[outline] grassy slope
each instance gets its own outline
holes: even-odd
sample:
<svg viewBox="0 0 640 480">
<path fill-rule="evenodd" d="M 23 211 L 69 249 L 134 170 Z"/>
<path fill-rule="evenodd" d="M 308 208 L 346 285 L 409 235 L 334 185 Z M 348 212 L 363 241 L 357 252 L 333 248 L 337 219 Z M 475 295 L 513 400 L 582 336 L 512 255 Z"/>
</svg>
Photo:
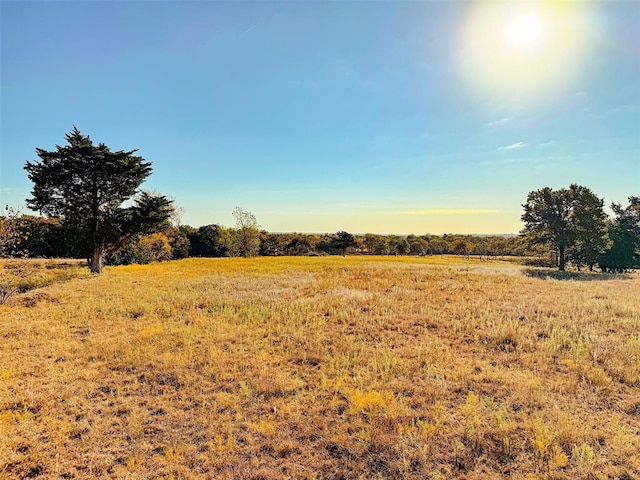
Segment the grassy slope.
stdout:
<svg viewBox="0 0 640 480">
<path fill-rule="evenodd" d="M 75 280 L 31 292 L 0 308 L 0 478 L 380 478 L 538 478 L 543 479 L 640 478 L 640 278 L 585 275 L 562 281 L 509 264 L 445 259 L 321 258 L 193 259 L 156 265 L 108 268 L 102 276 Z"/>
</svg>

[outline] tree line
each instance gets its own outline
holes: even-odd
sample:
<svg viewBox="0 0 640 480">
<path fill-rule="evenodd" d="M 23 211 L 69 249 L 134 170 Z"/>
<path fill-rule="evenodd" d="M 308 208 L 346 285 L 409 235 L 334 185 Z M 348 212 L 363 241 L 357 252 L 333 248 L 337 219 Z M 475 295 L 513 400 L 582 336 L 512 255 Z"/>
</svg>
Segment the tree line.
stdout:
<svg viewBox="0 0 640 480">
<path fill-rule="evenodd" d="M 213 224 L 196 227 L 178 224 L 175 203 L 166 196 L 139 188 L 152 171 L 151 163 L 136 155 L 136 150 L 112 152 L 105 144 L 94 145 L 91 139 L 75 128 L 65 136 L 67 144 L 52 151 L 36 148 L 40 161 L 26 162 L 25 169 L 34 186 L 26 205 L 44 216 L 20 215 L 9 209 L 0 218 L 0 256 L 86 258 L 92 272 L 101 273 L 104 264 L 146 263 L 190 257 L 202 257 L 308 255 L 429 255 L 450 254 L 486 257 L 517 256 L 535 257 L 540 264 L 554 265 L 563 271 L 568 263 L 578 268 L 599 266 L 603 271 L 621 271 L 639 266 L 640 250 L 640 197 L 629 197 L 629 206 L 611 205 L 615 217 L 609 219 L 604 210 L 604 202 L 586 187 L 573 185 L 566 189 L 554 190 L 548 187 L 529 193 L 522 217 L 525 226 L 518 236 L 438 235 L 382 235 L 369 233 L 358 236 L 344 231 L 328 234 L 274 233 L 261 230 L 254 214 L 238 207 L 233 212 L 235 227 Z"/>
<path fill-rule="evenodd" d="M 315 234 L 305 233 L 276 233 L 260 229 L 252 214 L 237 207 L 235 214 L 243 213 L 245 222 L 229 228 L 218 223 L 195 227 L 168 222 L 164 227 L 153 233 L 133 235 L 122 243 L 111 245 L 105 252 L 104 264 L 113 265 L 136 263 L 140 264 L 192 257 L 312 256 L 335 255 L 409 255 L 418 256 L 450 254 L 477 257 L 483 259 L 506 257 L 525 257 L 528 263 L 540 266 L 560 266 L 559 248 L 555 247 L 548 235 L 526 233 L 516 236 L 443 234 L 406 235 L 354 234 L 343 232 Z M 577 268 L 598 266 L 606 271 L 618 271 L 638 266 L 638 236 L 630 226 L 637 225 L 638 199 L 632 196 L 633 204 L 625 208 L 616 205 L 618 216 L 613 219 L 607 219 L 598 235 L 583 236 L 564 249 L 565 262 Z M 16 234 L 10 248 L 0 249 L 4 256 L 40 258 L 83 258 L 86 249 L 78 248 L 78 243 L 71 241 L 60 219 L 29 215 L 13 216 L 7 215 L 1 218 L 5 225 L 13 223 Z"/>
<path fill-rule="evenodd" d="M 488 236 L 452 234 L 436 235 L 429 234 L 404 236 L 373 234 L 354 234 L 343 232 L 315 234 L 305 233 L 274 233 L 255 227 L 247 227 L 243 230 L 218 224 L 212 224 L 196 227 L 185 225 L 169 224 L 151 234 L 141 234 L 131 237 L 123 244 L 114 245 L 105 252 L 105 264 L 149 263 L 159 261 L 192 257 L 279 256 L 309 256 L 354 254 L 369 255 L 436 255 L 447 254 L 491 257 L 514 256 L 539 256 L 543 251 L 539 248 L 529 246 L 524 238 L 516 236 Z M 39 258 L 83 258 L 83 249 L 68 240 L 63 226 L 59 219 L 28 215 L 2 217 L 5 223 L 15 223 L 16 238 L 11 247 L 4 250 L 4 256 Z"/>
</svg>

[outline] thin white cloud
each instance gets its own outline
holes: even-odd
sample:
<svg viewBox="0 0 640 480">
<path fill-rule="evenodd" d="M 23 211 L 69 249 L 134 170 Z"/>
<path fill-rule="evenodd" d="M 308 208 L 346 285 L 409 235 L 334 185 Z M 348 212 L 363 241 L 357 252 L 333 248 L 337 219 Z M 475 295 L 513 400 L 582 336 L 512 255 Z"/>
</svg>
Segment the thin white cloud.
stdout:
<svg viewBox="0 0 640 480">
<path fill-rule="evenodd" d="M 529 144 L 527 144 L 523 142 L 518 142 L 513 144 L 499 147 L 498 150 L 511 150 L 520 149 L 525 147 Z"/>
<path fill-rule="evenodd" d="M 540 147 L 546 147 L 551 146 L 556 144 L 556 141 L 552 140 L 550 140 L 545 142 L 544 142 L 540 144 Z"/>
<path fill-rule="evenodd" d="M 426 210 L 421 210 L 405 211 L 397 212 L 398 215 L 415 215 L 419 216 L 436 215 L 467 215 L 484 214 L 499 213 L 498 210 L 470 209 L 428 209 Z"/>
<path fill-rule="evenodd" d="M 240 36 L 243 36 L 247 34 L 252 31 L 252 30 L 256 28 L 256 24 L 252 25 L 247 29 L 240 34 Z"/>
<path fill-rule="evenodd" d="M 493 127 L 502 126 L 509 123 L 511 119 L 507 117 L 503 117 L 503 118 L 493 121 L 484 124 L 488 127 Z"/>
</svg>

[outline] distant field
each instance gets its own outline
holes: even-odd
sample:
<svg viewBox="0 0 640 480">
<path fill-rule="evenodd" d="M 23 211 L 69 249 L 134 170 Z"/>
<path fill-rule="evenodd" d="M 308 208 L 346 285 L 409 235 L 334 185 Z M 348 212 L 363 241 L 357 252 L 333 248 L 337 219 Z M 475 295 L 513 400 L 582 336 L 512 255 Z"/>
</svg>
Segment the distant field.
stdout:
<svg viewBox="0 0 640 480">
<path fill-rule="evenodd" d="M 640 275 L 564 274 L 497 261 L 466 260 L 453 257 L 333 257 L 315 258 L 287 257 L 249 259 L 192 259 L 146 266 L 111 267 L 100 276 L 70 275 L 64 281 L 16 295 L 0 308 L 0 479 L 174 478 L 269 479 L 640 479 Z"/>
</svg>

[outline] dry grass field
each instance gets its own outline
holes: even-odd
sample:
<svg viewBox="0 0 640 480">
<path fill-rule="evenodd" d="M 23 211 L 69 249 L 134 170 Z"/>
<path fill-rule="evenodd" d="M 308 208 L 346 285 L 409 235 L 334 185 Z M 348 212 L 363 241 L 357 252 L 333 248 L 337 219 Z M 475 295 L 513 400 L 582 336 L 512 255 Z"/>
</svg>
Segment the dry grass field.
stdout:
<svg viewBox="0 0 640 480">
<path fill-rule="evenodd" d="M 12 297 L 0 310 L 0 479 L 42 478 L 47 479 L 388 479 L 640 479 L 640 275 L 611 276 L 585 273 L 561 276 L 550 270 L 530 269 L 511 263 L 438 258 L 296 258 L 194 259 L 144 266 L 111 267 L 100 276 L 71 279 Z"/>
</svg>

